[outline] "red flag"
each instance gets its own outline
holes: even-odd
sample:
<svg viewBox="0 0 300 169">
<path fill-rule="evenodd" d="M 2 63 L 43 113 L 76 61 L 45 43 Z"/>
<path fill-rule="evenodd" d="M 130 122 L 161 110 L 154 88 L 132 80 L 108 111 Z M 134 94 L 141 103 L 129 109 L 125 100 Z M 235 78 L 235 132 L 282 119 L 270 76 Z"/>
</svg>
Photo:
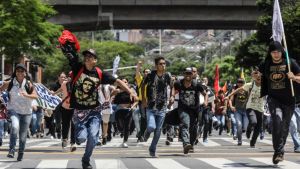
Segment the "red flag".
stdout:
<svg viewBox="0 0 300 169">
<path fill-rule="evenodd" d="M 65 30 L 64 30 L 58 40 L 61 45 L 63 45 L 68 41 L 75 44 L 76 51 L 79 52 L 80 48 L 79 42 L 78 41 L 75 35 L 70 32 L 71 31 Z"/>
<path fill-rule="evenodd" d="M 218 95 L 219 87 L 219 72 L 218 65 L 216 65 L 215 73 L 214 88 L 216 97 Z"/>
</svg>

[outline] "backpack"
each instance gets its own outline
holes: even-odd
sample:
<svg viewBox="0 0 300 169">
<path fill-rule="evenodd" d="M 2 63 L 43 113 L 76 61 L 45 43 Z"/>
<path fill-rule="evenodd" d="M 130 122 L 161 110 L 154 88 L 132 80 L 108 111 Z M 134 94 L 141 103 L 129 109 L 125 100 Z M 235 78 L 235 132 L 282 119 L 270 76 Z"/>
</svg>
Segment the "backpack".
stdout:
<svg viewBox="0 0 300 169">
<path fill-rule="evenodd" d="M 30 87 L 30 83 L 33 83 L 31 81 L 26 78 L 26 81 L 25 86 L 24 86 L 27 93 L 30 94 L 33 92 L 34 87 L 32 87 L 34 86 Z M 10 94 L 9 93 L 11 90 L 13 86 L 13 82 L 14 78 L 11 78 L 6 81 L 10 80 L 7 90 L 8 94 L 8 98 L 10 99 Z"/>
</svg>

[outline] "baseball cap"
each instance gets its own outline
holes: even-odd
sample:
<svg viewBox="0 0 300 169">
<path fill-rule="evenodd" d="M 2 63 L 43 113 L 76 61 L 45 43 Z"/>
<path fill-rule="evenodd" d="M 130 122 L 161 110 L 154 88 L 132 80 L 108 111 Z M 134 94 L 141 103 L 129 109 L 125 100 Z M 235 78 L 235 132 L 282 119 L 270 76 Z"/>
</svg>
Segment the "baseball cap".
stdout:
<svg viewBox="0 0 300 169">
<path fill-rule="evenodd" d="M 87 50 L 86 50 L 82 52 L 83 56 L 87 55 L 85 54 L 90 54 L 94 56 L 94 58 L 97 58 L 97 55 L 95 50 L 93 49 L 89 49 Z"/>
<path fill-rule="evenodd" d="M 22 69 L 26 71 L 27 71 L 27 70 L 24 64 L 23 64 L 20 63 L 16 65 L 15 69 Z"/>
</svg>

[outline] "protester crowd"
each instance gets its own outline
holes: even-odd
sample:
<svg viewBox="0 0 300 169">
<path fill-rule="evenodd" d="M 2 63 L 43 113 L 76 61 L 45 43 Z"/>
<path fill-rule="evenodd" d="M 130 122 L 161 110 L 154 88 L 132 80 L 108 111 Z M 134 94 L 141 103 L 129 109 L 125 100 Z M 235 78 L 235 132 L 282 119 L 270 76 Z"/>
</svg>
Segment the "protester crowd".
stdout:
<svg viewBox="0 0 300 169">
<path fill-rule="evenodd" d="M 2 92 L 0 118 L 0 147 L 2 143 L 2 139 L 9 134 L 10 142 L 7 158 L 14 158 L 16 150 L 18 153 L 17 160 L 22 161 L 26 145 L 26 138 L 42 138 L 48 136 L 62 140 L 62 150 L 66 152 L 69 143 L 71 152 L 76 151 L 76 146 L 86 142 L 85 152 L 82 158 L 82 168 L 92 168 L 90 160 L 94 147 L 104 145 L 118 135 L 123 138 L 122 148 L 128 148 L 128 137 L 134 133 L 138 142 L 145 142 L 153 135 L 149 151 L 150 157 L 158 157 L 157 150 L 157 145 L 162 133 L 166 135 L 166 146 L 171 145 L 175 138 L 182 142 L 184 154 L 195 152 L 195 147 L 199 142 L 208 143 L 213 130 L 217 130 L 220 136 L 225 134 L 232 137 L 238 147 L 243 145 L 243 140 L 250 139 L 250 148 L 255 148 L 257 139 L 264 139 L 265 133 L 272 134 L 274 151 L 273 163 L 276 164 L 284 159 L 284 148 L 289 131 L 294 143 L 294 152 L 300 153 L 300 142 L 298 134 L 300 130 L 300 94 L 297 86 L 300 81 L 300 67 L 294 60 L 290 60 L 291 72 L 288 72 L 288 66 L 284 56 L 285 52 L 280 43 L 272 42 L 269 47 L 268 56 L 263 64 L 252 68 L 251 81 L 247 83 L 244 78 L 237 78 L 235 83 L 228 82 L 226 88 L 222 88 L 217 91 L 210 84 L 207 77 L 200 77 L 196 67 L 186 67 L 178 77 L 167 72 L 166 59 L 162 56 L 155 58 L 153 70 L 147 69 L 142 70 L 142 62 L 138 61 L 134 81 L 130 85 L 128 79 L 122 77 L 118 79 L 106 72 L 102 72 L 96 65 L 98 57 L 93 49 L 86 50 L 82 53 L 83 57 L 83 63 L 78 61 L 79 54 L 75 50 L 69 51 L 65 48 L 61 48 L 69 60 L 71 68 L 69 73 L 60 72 L 56 85 L 50 88 L 52 94 L 60 97 L 62 101 L 54 110 L 46 110 L 39 106 L 35 100 L 38 97 L 25 67 L 22 63 L 17 65 L 11 78 L 3 82 L 0 88 Z M 290 80 L 294 81 L 295 97 L 291 92 Z M 19 139 L 19 150 L 15 149 L 17 139 Z"/>
</svg>

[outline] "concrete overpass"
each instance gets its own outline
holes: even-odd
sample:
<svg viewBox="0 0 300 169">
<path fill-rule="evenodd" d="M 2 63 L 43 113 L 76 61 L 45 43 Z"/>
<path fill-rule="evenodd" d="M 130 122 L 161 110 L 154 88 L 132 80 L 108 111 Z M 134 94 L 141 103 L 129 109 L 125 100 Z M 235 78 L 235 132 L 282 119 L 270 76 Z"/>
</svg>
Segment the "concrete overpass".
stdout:
<svg viewBox="0 0 300 169">
<path fill-rule="evenodd" d="M 51 3 L 58 12 L 57 15 L 49 19 L 49 21 L 60 24 L 73 31 L 81 31 L 101 29 L 108 29 L 112 28 L 117 29 L 256 29 L 255 24 L 260 14 L 256 5 L 256 0 L 44 0 Z"/>
</svg>

